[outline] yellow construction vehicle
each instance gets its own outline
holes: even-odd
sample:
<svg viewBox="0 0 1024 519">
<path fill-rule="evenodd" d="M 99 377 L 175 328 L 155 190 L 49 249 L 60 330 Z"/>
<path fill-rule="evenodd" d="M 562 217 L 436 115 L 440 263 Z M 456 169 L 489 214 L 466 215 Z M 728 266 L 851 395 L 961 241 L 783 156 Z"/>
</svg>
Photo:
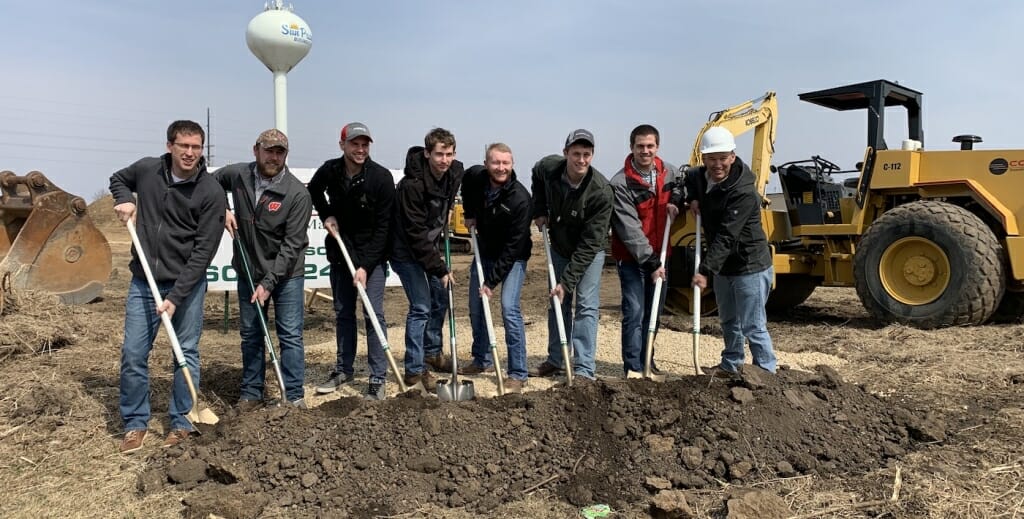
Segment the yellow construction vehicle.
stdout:
<svg viewBox="0 0 1024 519">
<path fill-rule="evenodd" d="M 112 259 L 109 244 L 86 213 L 87 205 L 83 199 L 61 190 L 37 170 L 20 177 L 11 171 L 2 171 L 0 177 L 0 287 L 15 289 L 27 289 L 48 292 L 58 296 L 65 304 L 84 304 L 99 297 L 111 271 Z"/>
<path fill-rule="evenodd" d="M 449 222 L 451 246 L 453 251 L 464 252 L 471 252 L 471 240 L 469 230 L 465 222 L 464 211 L 461 195 L 456 197 L 456 200 L 451 212 Z"/>
<path fill-rule="evenodd" d="M 818 156 L 777 167 L 785 208 L 764 207 L 763 223 L 773 247 L 776 282 L 773 296 L 792 307 L 806 299 L 817 286 L 854 286 L 862 303 L 871 315 L 884 323 L 898 322 L 922 328 L 980 324 L 990 320 L 1011 321 L 1024 317 L 1024 239 L 1019 232 L 1024 223 L 1024 199 L 1018 195 L 1024 188 L 1024 150 L 973 150 L 973 145 L 982 139 L 975 135 L 957 135 L 951 140 L 961 145 L 959 150 L 925 150 L 921 117 L 922 93 L 883 79 L 800 94 L 801 100 L 840 111 L 866 110 L 868 123 L 867 144 L 863 161 L 850 171 L 857 176 L 844 182 L 831 181 L 832 174 L 843 173 L 840 167 Z M 887 106 L 905 109 L 908 133 L 897 149 L 888 149 L 884 124 Z"/>
</svg>

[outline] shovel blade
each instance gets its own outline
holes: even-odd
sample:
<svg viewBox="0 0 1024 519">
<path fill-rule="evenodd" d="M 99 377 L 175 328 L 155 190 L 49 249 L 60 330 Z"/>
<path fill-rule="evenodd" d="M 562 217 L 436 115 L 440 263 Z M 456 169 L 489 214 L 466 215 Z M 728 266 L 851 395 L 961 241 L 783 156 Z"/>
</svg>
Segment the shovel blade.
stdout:
<svg viewBox="0 0 1024 519">
<path fill-rule="evenodd" d="M 214 425 L 219 422 L 219 417 L 211 410 L 207 408 L 196 410 L 194 407 L 187 415 L 188 420 L 192 423 L 197 423 L 201 424 Z"/>
<path fill-rule="evenodd" d="M 457 384 L 447 380 L 439 380 L 437 383 L 437 395 L 440 400 L 447 401 L 463 401 L 475 399 L 475 389 L 472 381 L 463 381 Z"/>
<path fill-rule="evenodd" d="M 643 374 L 635 371 L 631 370 L 627 372 L 626 377 L 628 379 L 640 379 L 644 378 Z"/>
</svg>

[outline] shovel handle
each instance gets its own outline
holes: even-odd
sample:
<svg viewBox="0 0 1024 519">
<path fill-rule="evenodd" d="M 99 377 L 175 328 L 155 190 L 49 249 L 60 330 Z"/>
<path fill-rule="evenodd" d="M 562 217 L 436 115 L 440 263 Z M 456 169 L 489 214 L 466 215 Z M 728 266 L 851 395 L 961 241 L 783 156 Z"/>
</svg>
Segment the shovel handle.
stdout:
<svg viewBox="0 0 1024 519">
<path fill-rule="evenodd" d="M 561 302 L 557 295 L 552 295 L 551 298 L 556 321 L 556 326 L 558 331 L 566 374 L 567 380 L 567 385 L 571 386 L 573 381 L 573 368 L 567 340 Z M 555 270 L 553 264 L 549 241 L 547 227 L 543 224 L 540 228 L 542 233 L 544 247 L 546 256 L 550 289 L 553 290 L 557 285 Z"/>
<path fill-rule="evenodd" d="M 398 383 L 401 393 L 407 391 L 407 387 L 398 369 L 398 367 L 390 348 L 387 338 L 380 324 L 370 300 L 362 283 L 357 283 L 357 291 L 362 302 L 365 313 L 369 316 L 372 326 L 385 353 L 390 367 Z M 340 236 L 336 231 L 328 231 L 336 241 L 342 253 L 351 276 L 354 278 L 355 274 L 355 268 L 347 248 Z"/>
<path fill-rule="evenodd" d="M 160 314 L 162 322 L 168 334 L 174 356 L 178 366 L 182 371 L 192 399 L 192 408 L 196 407 L 197 395 L 188 366 L 170 317 L 164 312 Z M 159 307 L 163 302 L 139 238 L 133 220 L 129 219 L 126 224 L 128 230 L 142 266 L 156 306 Z"/>
<path fill-rule="evenodd" d="M 645 353 L 644 378 L 652 378 L 653 358 L 653 343 L 657 328 L 659 313 L 659 306 L 663 279 L 659 277 L 655 282 L 648 331 L 647 345 Z M 672 215 L 668 214 L 666 218 L 660 254 L 660 265 L 664 266 L 666 261 L 668 244 L 671 225 L 673 221 Z"/>
<path fill-rule="evenodd" d="M 701 372 L 699 365 L 700 333 L 701 297 L 701 288 L 693 285 L 693 325 L 692 330 L 693 340 L 692 351 L 695 374 L 700 376 Z M 694 275 L 699 274 L 699 268 L 701 257 L 701 217 L 699 213 L 696 216 L 696 232 L 694 252 Z"/>
<path fill-rule="evenodd" d="M 262 305 L 255 301 L 255 303 L 258 319 L 264 334 L 264 338 L 265 348 L 268 352 L 278 381 L 282 400 L 286 400 L 286 389 L 277 355 L 271 339 L 268 325 L 264 316 Z M 245 244 L 238 231 L 236 230 L 233 237 L 240 254 L 245 275 L 252 294 L 255 294 L 256 290 L 247 254 L 245 250 Z"/>
<path fill-rule="evenodd" d="M 497 381 L 498 391 L 499 395 L 504 395 L 505 391 L 502 370 L 499 356 L 497 351 L 495 334 L 491 309 L 489 305 L 489 297 L 485 295 L 481 296 L 490 347 L 494 363 Z M 483 286 L 484 280 L 484 275 L 479 252 L 476 228 L 475 226 L 470 228 L 471 239 L 479 285 Z"/>
</svg>

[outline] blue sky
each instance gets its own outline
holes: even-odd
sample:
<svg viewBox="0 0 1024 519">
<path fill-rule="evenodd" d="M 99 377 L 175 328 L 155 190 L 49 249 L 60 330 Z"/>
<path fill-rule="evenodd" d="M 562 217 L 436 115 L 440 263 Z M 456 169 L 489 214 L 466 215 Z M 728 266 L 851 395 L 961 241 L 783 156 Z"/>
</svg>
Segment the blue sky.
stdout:
<svg viewBox="0 0 1024 519">
<path fill-rule="evenodd" d="M 294 8 L 314 32 L 311 52 L 288 76 L 291 166 L 314 167 L 337 154 L 339 128 L 353 119 L 367 123 L 374 135 L 373 159 L 391 168 L 401 167 L 406 149 L 436 125 L 456 133 L 459 158 L 468 165 L 480 162 L 485 144 L 501 140 L 512 146 L 523 183 L 534 161 L 548 153 L 559 153 L 566 134 L 577 126 L 591 129 L 598 138 L 594 165 L 609 176 L 621 166 L 633 126 L 652 123 L 662 132 L 661 157 L 678 164 L 686 161 L 696 133 L 710 113 L 774 89 L 780 104 L 775 164 L 819 154 L 849 168 L 864 154 L 866 125 L 864 113 L 839 113 L 798 101 L 798 93 L 884 77 L 923 92 L 926 149 L 953 149 L 953 135 L 972 132 L 986 139 L 981 148 L 1021 148 L 1024 132 L 1015 115 L 1022 79 L 1018 25 L 1024 18 L 1024 4 L 1015 2 L 889 1 L 610 1 L 350 1 L 294 0 Z M 0 170 L 43 171 L 62 188 L 90 199 L 106 187 L 109 174 L 143 156 L 163 153 L 165 126 L 174 119 L 189 118 L 205 123 L 207 107 L 212 111 L 213 164 L 251 160 L 251 146 L 259 132 L 274 125 L 272 76 L 245 46 L 245 27 L 263 8 L 263 1 L 1 1 L 6 23 L 0 37 L 5 74 L 0 95 Z M 891 146 L 904 136 L 905 118 L 891 117 L 887 135 Z M 743 139 L 739 155 L 750 156 Z"/>
</svg>

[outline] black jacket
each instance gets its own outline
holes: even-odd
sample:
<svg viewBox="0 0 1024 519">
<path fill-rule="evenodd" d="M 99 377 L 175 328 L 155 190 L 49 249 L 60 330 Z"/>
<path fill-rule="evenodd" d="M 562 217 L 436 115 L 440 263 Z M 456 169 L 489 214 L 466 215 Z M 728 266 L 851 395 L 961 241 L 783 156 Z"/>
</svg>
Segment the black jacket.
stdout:
<svg viewBox="0 0 1024 519">
<path fill-rule="evenodd" d="M 559 281 L 566 291 L 573 291 L 579 281 L 598 253 L 607 247 L 613 201 L 613 195 L 610 185 L 602 174 L 592 166 L 577 189 L 571 190 L 563 179 L 566 169 L 566 158 L 556 155 L 551 155 L 537 162 L 532 171 L 533 218 L 544 216 L 548 217 L 549 238 L 555 253 L 570 260 Z"/>
<path fill-rule="evenodd" d="M 197 172 L 189 181 L 174 183 L 171 173 L 171 155 L 167 153 L 160 157 L 144 158 L 113 174 L 110 179 L 109 187 L 116 204 L 131 202 L 136 204 L 136 225 L 139 238 L 156 282 L 174 282 L 173 288 L 165 298 L 178 306 L 192 292 L 197 283 L 205 279 L 206 271 L 216 252 L 223 234 L 226 205 L 223 190 L 206 170 L 205 159 L 200 159 Z M 133 247 L 130 269 L 134 276 L 145 279 L 145 274 Z"/>
<path fill-rule="evenodd" d="M 308 242 L 308 225 L 311 218 L 311 204 L 309 195 L 304 185 L 285 167 L 279 178 L 266 189 L 259 200 L 255 200 L 254 176 L 256 172 L 256 162 L 234 164 L 218 169 L 213 176 L 233 199 L 233 208 L 238 228 L 237 233 L 245 244 L 254 284 L 261 285 L 267 292 L 272 292 L 281 281 L 304 275 L 304 255 Z M 232 265 L 242 281 L 246 280 L 244 268 L 236 245 L 233 249 Z"/>
<path fill-rule="evenodd" d="M 322 222 L 332 215 L 337 221 L 340 235 L 356 269 L 362 268 L 368 272 L 387 261 L 391 239 L 390 230 L 395 197 L 394 181 L 390 171 L 368 158 L 364 164 L 362 172 L 347 180 L 343 156 L 325 162 L 314 174 L 308 185 L 313 204 Z M 344 258 L 335 240 L 327 233 L 325 242 L 328 260 L 335 264 L 344 264 Z"/>
<path fill-rule="evenodd" d="M 467 171 L 462 183 L 462 197 L 465 219 L 476 219 L 478 234 L 477 238 L 481 257 L 494 262 L 490 272 L 485 271 L 484 285 L 493 289 L 505 279 L 516 261 L 527 261 L 531 255 L 532 243 L 530 227 L 531 221 L 531 196 L 524 186 L 517 180 L 515 172 L 511 173 L 510 178 L 498 191 L 495 197 L 488 204 L 486 191 L 490 182 L 488 173 L 483 166 L 474 166 Z"/>
<path fill-rule="evenodd" d="M 773 264 L 767 239 L 762 227 L 761 216 L 761 198 L 755 186 L 755 178 L 751 170 L 737 157 L 726 179 L 707 192 L 706 167 L 689 169 L 685 178 L 687 202 L 698 200 L 707 249 L 700 264 L 700 270 L 706 274 L 736 275 L 762 272 Z"/>
<path fill-rule="evenodd" d="M 396 190 L 396 205 L 393 222 L 395 230 L 393 238 L 392 258 L 397 261 L 417 261 L 429 275 L 443 278 L 450 270 L 442 259 L 441 239 L 443 230 L 447 227 L 449 212 L 453 206 L 464 174 L 463 164 L 456 159 L 439 181 L 431 172 L 422 145 L 408 149 L 403 179 L 399 183 Z"/>
</svg>

